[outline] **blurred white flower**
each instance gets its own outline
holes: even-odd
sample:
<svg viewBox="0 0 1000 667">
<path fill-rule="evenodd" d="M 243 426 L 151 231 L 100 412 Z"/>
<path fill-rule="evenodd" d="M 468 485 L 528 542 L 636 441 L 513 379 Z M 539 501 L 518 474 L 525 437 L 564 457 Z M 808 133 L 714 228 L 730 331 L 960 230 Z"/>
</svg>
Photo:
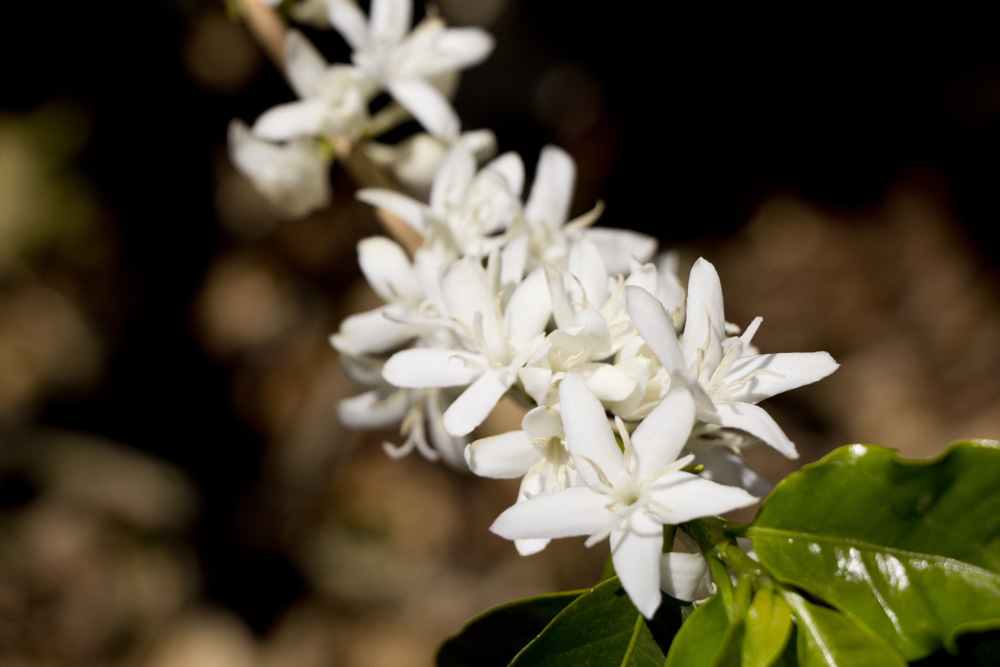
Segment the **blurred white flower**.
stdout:
<svg viewBox="0 0 1000 667">
<path fill-rule="evenodd" d="M 372 0 L 370 17 L 366 18 L 354 0 L 326 0 L 329 20 L 332 26 L 340 32 L 353 50 L 353 62 L 377 84 L 383 87 L 431 133 L 449 139 L 459 136 L 460 121 L 434 79 L 452 75 L 458 70 L 472 66 L 484 60 L 494 48 L 493 39 L 483 30 L 476 28 L 448 28 L 440 17 L 430 15 L 411 30 L 412 0 Z"/>
<path fill-rule="evenodd" d="M 328 172 L 329 160 L 316 141 L 308 138 L 297 139 L 284 144 L 276 144 L 257 138 L 242 121 L 235 120 L 230 123 L 228 139 L 230 156 L 238 170 L 246 176 L 275 209 L 278 214 L 290 218 L 302 217 L 311 212 L 328 206 L 332 197 Z"/>
<path fill-rule="evenodd" d="M 258 137 L 272 141 L 286 141 L 302 137 L 321 137 L 332 141 L 343 140 L 352 143 L 357 140 L 368 117 L 367 104 L 362 87 L 363 74 L 351 65 L 330 65 L 313 45 L 299 31 L 289 30 L 285 40 L 286 77 L 300 100 L 275 106 L 260 116 L 253 126 L 253 131 Z"/>
<path fill-rule="evenodd" d="M 372 141 L 361 144 L 365 154 L 378 166 L 386 170 L 410 191 L 422 197 L 428 195 L 437 171 L 449 149 L 455 143 L 426 133 L 418 133 L 396 144 L 384 144 Z M 462 133 L 457 140 L 473 153 L 477 162 L 481 162 L 493 156 L 496 150 L 496 138 L 491 130 L 476 130 Z"/>
</svg>

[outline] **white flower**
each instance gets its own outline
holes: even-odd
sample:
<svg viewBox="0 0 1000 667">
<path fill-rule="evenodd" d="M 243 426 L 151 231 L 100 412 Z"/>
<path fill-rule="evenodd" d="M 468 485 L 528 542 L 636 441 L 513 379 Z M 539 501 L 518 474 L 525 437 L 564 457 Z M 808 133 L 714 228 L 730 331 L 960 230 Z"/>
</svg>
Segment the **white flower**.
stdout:
<svg viewBox="0 0 1000 667">
<path fill-rule="evenodd" d="M 358 382 L 375 388 L 341 401 L 338 407 L 338 416 L 344 425 L 353 428 L 386 428 L 399 424 L 404 441 L 400 446 L 384 441 L 383 448 L 390 457 L 401 458 L 415 450 L 431 461 L 443 460 L 455 468 L 468 469 L 463 454 L 468 438 L 451 436 L 443 430 L 442 413 L 454 399 L 456 393 L 447 389 L 411 389 L 394 387 L 385 382 L 381 375 L 383 364 L 381 360 L 371 357 L 345 355 L 341 358 L 346 375 Z"/>
<path fill-rule="evenodd" d="M 406 321 L 401 321 L 401 316 L 419 313 L 425 298 L 418 272 L 401 246 L 387 237 L 369 237 L 358 242 L 358 256 L 361 269 L 373 290 L 387 303 L 373 310 L 348 316 L 341 324 L 339 331 L 330 338 L 331 344 L 343 354 L 359 355 L 384 353 L 396 348 L 423 332 L 426 327 Z M 397 317 L 386 317 L 391 313 L 395 313 Z"/>
<path fill-rule="evenodd" d="M 530 410 L 522 419 L 522 430 L 513 431 L 476 440 L 465 448 L 465 458 L 471 471 L 480 476 L 494 478 L 522 478 L 517 503 L 541 494 L 550 493 L 572 486 L 577 482 L 578 476 L 566 445 L 559 412 L 553 408 L 542 406 Z M 549 543 L 548 539 L 515 540 L 515 545 L 521 555 L 530 555 L 543 549 Z"/>
<path fill-rule="evenodd" d="M 234 164 L 254 185 L 280 215 L 291 218 L 302 217 L 313 211 L 326 207 L 332 198 L 328 172 L 329 161 L 315 140 L 303 138 L 281 145 L 268 142 L 255 137 L 245 123 L 234 119 L 229 126 L 229 151 Z"/>
<path fill-rule="evenodd" d="M 508 240 L 501 234 L 520 214 L 520 196 L 524 180 L 524 165 L 518 155 L 508 152 L 493 160 L 477 172 L 475 155 L 464 143 L 456 143 L 441 162 L 434 180 L 428 204 L 390 190 L 378 189 L 364 189 L 358 192 L 358 199 L 394 214 L 425 238 L 436 231 L 449 237 L 445 241 L 454 248 L 455 253 L 485 256 Z"/>
<path fill-rule="evenodd" d="M 457 71 L 481 62 L 493 50 L 493 40 L 488 34 L 477 28 L 446 28 L 444 21 L 436 16 L 428 16 L 408 34 L 412 17 L 411 0 L 372 0 L 370 16 L 367 20 L 354 0 L 326 0 L 330 24 L 342 34 L 353 50 L 353 62 L 378 84 L 383 87 L 425 127 L 432 133 L 447 138 L 458 136 L 460 126 L 458 118 L 450 104 L 431 78 L 453 75 Z"/>
<path fill-rule="evenodd" d="M 720 280 L 713 264 L 700 258 L 691 270 L 687 298 L 686 321 L 682 340 L 678 340 L 671 317 L 655 297 L 641 288 L 626 287 L 627 310 L 640 334 L 671 376 L 671 391 L 684 390 L 691 394 L 697 406 L 697 417 L 701 421 L 743 431 L 761 440 L 791 459 L 798 456 L 795 447 L 773 419 L 755 403 L 784 391 L 812 383 L 832 373 L 839 366 L 827 352 L 768 354 L 749 354 L 751 339 L 762 321 L 758 316 L 739 338 L 727 340 Z"/>
<path fill-rule="evenodd" d="M 651 618 L 660 604 L 660 557 L 663 544 L 663 525 L 672 525 L 754 504 L 756 498 L 742 489 L 720 485 L 681 470 L 693 460 L 691 456 L 677 460 L 694 423 L 695 404 L 689 392 L 672 392 L 638 425 L 631 437 L 618 420 L 623 445 L 620 449 L 599 401 L 573 372 L 561 380 L 560 407 L 567 443 L 583 485 L 523 500 L 500 514 L 490 530 L 508 539 L 549 538 L 589 535 L 588 546 L 610 535 L 612 560 L 622 585 L 637 608 L 646 618 Z"/>
<path fill-rule="evenodd" d="M 551 312 L 544 276 L 539 268 L 520 282 L 506 298 L 499 278 L 501 274 L 499 251 L 490 256 L 486 269 L 474 257 L 466 257 L 452 263 L 443 275 L 441 285 L 446 315 L 459 334 L 464 349 L 417 347 L 400 351 L 390 357 L 383 370 L 383 377 L 394 386 L 416 388 L 469 386 L 444 413 L 443 423 L 447 432 L 454 436 L 465 436 L 481 423 L 516 380 L 518 371 L 544 340 L 544 331 Z"/>
<path fill-rule="evenodd" d="M 714 585 L 711 579 L 708 564 L 703 555 L 698 553 L 669 552 L 661 555 L 660 560 L 660 584 L 661 590 L 680 600 L 690 602 L 707 598 L 714 592 Z"/>
<path fill-rule="evenodd" d="M 354 67 L 338 64 L 330 65 L 313 45 L 299 31 L 289 30 L 284 43 L 286 76 L 300 100 L 276 106 L 261 115 L 252 127 L 257 136 L 272 141 L 286 141 L 302 137 L 321 137 L 333 140 L 342 139 L 352 143 L 361 135 L 363 126 L 368 117 L 366 100 L 362 88 L 363 74 Z"/>
<path fill-rule="evenodd" d="M 372 141 L 366 142 L 361 146 L 366 155 L 378 166 L 388 171 L 410 191 L 422 196 L 429 194 L 435 176 L 447 152 L 454 143 L 426 133 L 418 133 L 396 144 L 384 144 Z M 479 163 L 494 156 L 496 149 L 496 138 L 492 131 L 488 130 L 463 132 L 457 140 L 472 152 Z"/>
</svg>

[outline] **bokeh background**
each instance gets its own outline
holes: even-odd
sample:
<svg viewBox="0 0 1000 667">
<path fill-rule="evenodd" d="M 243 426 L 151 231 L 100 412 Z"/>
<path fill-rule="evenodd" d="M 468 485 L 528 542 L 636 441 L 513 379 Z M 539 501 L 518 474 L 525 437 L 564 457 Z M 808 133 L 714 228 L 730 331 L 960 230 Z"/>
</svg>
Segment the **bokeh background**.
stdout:
<svg viewBox="0 0 1000 667">
<path fill-rule="evenodd" d="M 7 666 L 429 666 L 437 643 L 485 607 L 531 594 L 586 585 L 596 578 L 606 551 L 568 539 L 527 560 L 486 528 L 515 495 L 516 485 L 464 476 L 415 458 L 390 462 L 378 444 L 395 434 L 349 432 L 336 423 L 336 401 L 357 391 L 343 376 L 327 338 L 345 315 L 376 303 L 356 270 L 355 242 L 380 230 L 342 173 L 335 171 L 332 209 L 296 222 L 280 222 L 233 168 L 224 149 L 229 119 L 252 120 L 292 94 L 241 24 L 216 0 L 79 3 L 57 0 L 7 6 L 2 21 L 0 107 L 0 664 Z M 715 263 L 723 279 L 728 319 L 741 324 L 763 314 L 759 347 L 773 351 L 829 350 L 843 365 L 830 380 L 770 401 L 770 410 L 802 449 L 797 463 L 755 449 L 749 457 L 774 480 L 843 443 L 870 442 L 929 457 L 958 437 L 1000 437 L 1000 316 L 995 229 L 1000 211 L 1000 45 L 984 17 L 932 14 L 895 17 L 686 13 L 652 3 L 594 8 L 567 0 L 441 0 L 440 11 L 455 24 L 483 25 L 499 40 L 493 58 L 465 75 L 456 104 L 467 128 L 492 127 L 503 150 L 519 150 L 531 169 L 543 144 L 558 143 L 576 158 L 580 172 L 575 214 L 605 200 L 604 224 L 646 231 L 680 252 L 684 271 L 701 254 Z M 332 58 L 345 52 L 333 34 L 311 33 Z"/>
</svg>

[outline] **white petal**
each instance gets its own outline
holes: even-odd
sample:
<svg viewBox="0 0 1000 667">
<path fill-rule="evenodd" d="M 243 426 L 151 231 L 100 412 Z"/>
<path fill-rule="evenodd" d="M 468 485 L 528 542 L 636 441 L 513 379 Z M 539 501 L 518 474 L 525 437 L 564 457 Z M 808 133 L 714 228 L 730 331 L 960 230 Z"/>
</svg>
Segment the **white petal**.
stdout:
<svg viewBox="0 0 1000 667">
<path fill-rule="evenodd" d="M 571 327 L 575 324 L 575 313 L 565 286 L 565 280 L 563 272 L 556 267 L 548 264 L 543 267 L 548 285 L 553 314 L 557 328 L 563 329 Z"/>
<path fill-rule="evenodd" d="M 677 552 L 672 552 L 660 555 L 660 586 L 661 590 L 679 600 L 690 602 L 706 598 L 711 594 L 711 587 L 708 564 L 701 554 L 696 554 Z"/>
<path fill-rule="evenodd" d="M 515 546 L 519 554 L 523 556 L 529 556 L 541 552 L 548 544 L 552 540 L 536 538 L 537 539 L 514 539 Z"/>
<path fill-rule="evenodd" d="M 476 167 L 475 157 L 469 148 L 459 142 L 446 154 L 439 167 L 434 180 L 429 201 L 431 209 L 443 218 L 448 212 L 460 209 L 475 175 Z"/>
<path fill-rule="evenodd" d="M 350 428 L 384 428 L 400 422 L 409 407 L 406 391 L 394 391 L 388 394 L 383 390 L 373 390 L 342 400 L 338 406 L 338 417 L 344 425 Z"/>
<path fill-rule="evenodd" d="M 653 237 L 633 231 L 600 227 L 591 227 L 584 232 L 584 236 L 588 237 L 596 243 L 601 252 L 602 258 L 610 275 L 627 274 L 629 267 L 629 259 L 634 258 L 641 263 L 649 262 L 657 250 L 658 241 Z"/>
<path fill-rule="evenodd" d="M 669 267 L 674 263 L 669 260 L 659 262 L 658 271 L 658 284 L 655 295 L 670 313 L 679 312 L 685 298 L 685 291 L 675 272 Z M 670 253 L 666 253 L 666 257 L 671 257 Z"/>
<path fill-rule="evenodd" d="M 416 277 L 413 271 L 409 257 L 400 245 L 387 237 L 376 236 L 363 239 L 358 243 L 358 259 L 360 267 L 369 284 L 376 293 L 386 301 L 393 301 L 402 296 L 419 296 Z"/>
<path fill-rule="evenodd" d="M 379 189 L 369 188 L 360 190 L 356 194 L 357 199 L 375 207 L 382 209 L 396 216 L 413 229 L 425 237 L 427 233 L 424 216 L 429 212 L 426 205 L 408 196 L 386 189 Z"/>
<path fill-rule="evenodd" d="M 695 420 L 695 404 L 690 392 L 682 390 L 676 390 L 670 392 L 638 426 L 632 434 L 634 476 L 641 480 L 672 462 L 677 460 L 691 433 Z"/>
<path fill-rule="evenodd" d="M 433 391 L 428 392 L 426 407 L 425 420 L 432 443 L 435 449 L 448 464 L 457 469 L 462 470 L 468 469 L 464 454 L 469 438 L 461 437 L 455 437 L 447 433 L 443 423 L 442 406 L 442 391 Z"/>
<path fill-rule="evenodd" d="M 525 173 L 523 161 L 517 153 L 512 152 L 508 152 L 499 156 L 484 166 L 484 170 L 489 170 L 500 174 L 509 188 L 509 192 L 516 197 L 520 196 L 523 186 L 525 178 Z"/>
<path fill-rule="evenodd" d="M 652 618 L 662 599 L 659 570 L 663 541 L 662 525 L 653 520 L 643 512 L 639 511 L 631 515 L 629 528 L 620 527 L 611 533 L 611 553 L 613 565 L 621 583 L 634 605 L 646 619 Z"/>
<path fill-rule="evenodd" d="M 495 43 L 493 38 L 487 33 L 481 29 L 473 27 L 464 28 L 450 28 L 439 34 L 434 41 L 433 48 L 433 57 L 422 61 L 419 67 L 420 72 L 426 76 L 434 75 L 446 70 L 465 69 L 481 62 L 487 58 L 494 48 Z"/>
<path fill-rule="evenodd" d="M 395 44 L 401 41 L 410 29 L 412 20 L 412 0 L 372 0 L 370 12 L 370 34 L 375 44 Z"/>
<path fill-rule="evenodd" d="M 254 124 L 253 129 L 254 133 L 262 139 L 281 142 L 301 137 L 320 136 L 325 121 L 328 108 L 327 102 L 320 100 L 302 100 L 273 107 L 261 115 Z"/>
<path fill-rule="evenodd" d="M 489 129 L 469 131 L 463 133 L 460 138 L 460 143 L 473 153 L 477 158 L 482 160 L 487 159 L 493 155 L 497 149 L 497 142 L 495 134 Z"/>
<path fill-rule="evenodd" d="M 713 265 L 700 257 L 691 269 L 688 286 L 687 314 L 682 346 L 684 358 L 688 360 L 698 359 L 703 354 L 702 368 L 704 377 L 698 378 L 703 381 L 707 381 L 715 371 L 722 358 L 722 342 L 725 337 L 725 324 L 721 282 Z"/>
<path fill-rule="evenodd" d="M 444 413 L 444 425 L 447 432 L 455 436 L 465 436 L 482 423 L 513 383 L 515 374 L 499 371 L 487 371 L 474 381 L 452 404 Z"/>
<path fill-rule="evenodd" d="M 491 532 L 508 539 L 555 538 L 590 535 L 604 528 L 615 516 L 607 508 L 609 497 L 584 486 L 580 486 L 528 499 L 517 503 L 503 512 L 490 527 Z"/>
<path fill-rule="evenodd" d="M 340 362 L 345 375 L 361 385 L 374 386 L 384 385 L 385 383 L 382 377 L 382 370 L 385 361 L 376 357 L 361 355 L 354 355 L 342 352 Z M 403 394 L 409 390 L 401 390 Z M 333 343 L 333 335 L 330 342 Z"/>
<path fill-rule="evenodd" d="M 383 353 L 397 348 L 420 333 L 423 328 L 413 324 L 396 322 L 385 317 L 386 307 L 381 307 L 373 310 L 348 316 L 342 322 L 338 331 L 331 338 L 331 342 L 336 349 L 342 353 L 357 355 Z"/>
<path fill-rule="evenodd" d="M 511 238 L 501 250 L 501 263 L 500 284 L 505 287 L 519 284 L 523 278 L 528 256 L 529 244 L 529 237 L 525 234 L 519 234 Z M 546 292 L 545 299 L 546 303 L 550 300 Z"/>
<path fill-rule="evenodd" d="M 588 388 L 603 402 L 617 402 L 625 400 L 636 390 L 637 384 L 636 380 L 615 366 L 607 363 L 592 363 L 573 368 L 584 378 Z"/>
<path fill-rule="evenodd" d="M 477 355 L 446 349 L 413 348 L 398 352 L 387 360 L 383 369 L 383 378 L 394 386 L 416 388 L 430 388 L 468 385 L 482 374 L 482 358 Z"/>
<path fill-rule="evenodd" d="M 738 486 L 757 496 L 763 496 L 770 492 L 773 485 L 770 481 L 749 467 L 740 455 L 721 445 L 701 444 L 691 449 L 696 456 L 695 462 L 704 465 L 704 469 L 700 474 L 703 478 L 722 484 L 730 486 Z"/>
<path fill-rule="evenodd" d="M 733 400 L 746 403 L 755 403 L 785 391 L 803 386 L 819 380 L 829 375 L 840 366 L 826 351 L 813 353 L 784 353 L 748 356 L 737 360 L 733 365 L 727 375 L 726 382 L 732 382 L 746 377 L 752 373 L 757 373 L 742 386 L 731 391 Z"/>
<path fill-rule="evenodd" d="M 564 434 L 559 411 L 547 406 L 541 406 L 533 409 L 525 414 L 522 420 L 522 429 L 533 438 L 563 438 Z"/>
<path fill-rule="evenodd" d="M 629 286 L 625 287 L 627 310 L 639 334 L 670 374 L 687 371 L 686 366 L 671 318 L 662 305 L 653 295 L 640 288 Z"/>
<path fill-rule="evenodd" d="M 518 377 L 525 391 L 537 404 L 541 405 L 545 403 L 553 384 L 553 374 L 550 369 L 538 366 L 528 366 L 518 370 Z"/>
<path fill-rule="evenodd" d="M 567 373 L 560 385 L 560 409 L 568 446 L 580 475 L 589 486 L 595 488 L 604 488 L 605 484 L 600 477 L 602 473 L 614 487 L 622 484 L 626 476 L 623 457 L 606 417 L 604 407 L 576 373 Z"/>
<path fill-rule="evenodd" d="M 354 0 L 326 0 L 329 22 L 344 38 L 354 51 L 362 51 L 368 49 L 370 44 L 367 21 L 365 16 Z"/>
<path fill-rule="evenodd" d="M 458 117 L 448 100 L 437 90 L 423 79 L 412 77 L 391 79 L 387 86 L 390 93 L 430 133 L 448 140 L 458 138 L 460 125 Z"/>
<path fill-rule="evenodd" d="M 473 324 L 475 313 L 481 313 L 484 319 L 484 327 L 489 327 L 492 335 L 498 334 L 494 303 L 496 294 L 489 289 L 486 272 L 475 258 L 467 257 L 449 264 L 441 280 L 441 288 L 447 315 L 467 325 Z"/>
<path fill-rule="evenodd" d="M 504 313 L 505 325 L 509 343 L 517 350 L 544 331 L 551 316 L 551 306 L 544 271 L 540 268 L 534 271 L 517 286 L 511 296 Z"/>
<path fill-rule="evenodd" d="M 718 402 L 715 407 L 718 419 L 717 423 L 722 426 L 742 430 L 758 438 L 787 457 L 792 459 L 799 458 L 795 447 L 771 416 L 764 410 L 758 406 L 746 403 Z"/>
<path fill-rule="evenodd" d="M 513 431 L 476 440 L 465 448 L 465 458 L 472 472 L 482 477 L 505 479 L 523 477 L 540 459 L 538 448 L 531 440 L 525 431 Z"/>
<path fill-rule="evenodd" d="M 315 98 L 324 96 L 323 85 L 329 64 L 312 43 L 299 31 L 292 29 L 286 34 L 284 46 L 285 68 L 286 75 L 292 88 L 300 98 Z"/>
<path fill-rule="evenodd" d="M 534 181 L 524 211 L 525 217 L 532 225 L 543 226 L 553 232 L 564 224 L 568 218 L 576 176 L 575 161 L 563 150 L 552 145 L 543 147 L 540 155 Z"/>
<path fill-rule="evenodd" d="M 583 287 L 584 295 L 573 294 L 575 298 L 591 308 L 600 309 L 604 304 L 607 298 L 608 274 L 597 246 L 593 241 L 583 238 L 573 244 L 569 251 L 568 266 L 569 273 L 575 277 L 574 287 Z"/>
<path fill-rule="evenodd" d="M 718 484 L 692 474 L 678 471 L 666 474 L 657 481 L 649 495 L 648 510 L 657 516 L 664 525 L 677 525 L 698 518 L 720 514 L 736 509 L 753 505 L 759 499 L 740 488 Z"/>
</svg>

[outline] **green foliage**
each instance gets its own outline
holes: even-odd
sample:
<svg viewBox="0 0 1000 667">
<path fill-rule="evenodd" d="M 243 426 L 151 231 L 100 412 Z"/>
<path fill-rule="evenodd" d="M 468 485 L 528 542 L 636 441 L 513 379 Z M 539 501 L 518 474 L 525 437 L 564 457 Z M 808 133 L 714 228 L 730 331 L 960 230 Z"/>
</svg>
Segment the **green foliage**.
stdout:
<svg viewBox="0 0 1000 667">
<path fill-rule="evenodd" d="M 507 665 L 522 648 L 531 641 L 567 606 L 587 591 L 580 590 L 539 596 L 498 606 L 470 620 L 460 633 L 448 639 L 439 649 L 436 661 L 437 667 L 501 667 Z"/>
<path fill-rule="evenodd" d="M 942 646 L 953 649 L 957 633 L 1000 626 L 1000 449 L 987 443 L 969 442 L 954 445 L 940 460 L 929 462 L 899 460 L 891 450 L 855 445 L 837 450 L 822 461 L 788 477 L 769 496 L 748 530 L 761 563 L 778 581 L 795 586 L 853 616 L 886 639 L 909 661 L 924 657 Z"/>
<path fill-rule="evenodd" d="M 788 604 L 772 588 L 763 588 L 756 593 L 747 611 L 746 628 L 741 654 L 743 667 L 767 667 L 775 662 L 783 652 L 793 628 L 791 610 Z"/>
<path fill-rule="evenodd" d="M 898 667 L 906 664 L 902 657 L 883 639 L 866 628 L 855 619 L 838 611 L 807 601 L 792 593 L 789 598 L 793 606 L 797 623 L 797 657 L 799 667 Z"/>
<path fill-rule="evenodd" d="M 738 666 L 738 651 L 742 630 L 741 623 L 730 623 L 721 596 L 716 595 L 697 608 L 684 623 L 670 648 L 665 667 L 708 667 L 730 664 L 735 651 Z"/>
<path fill-rule="evenodd" d="M 510 665 L 514 667 L 541 665 L 548 667 L 577 667 L 581 665 L 612 665 L 626 667 L 662 667 L 665 658 L 664 647 L 668 645 L 682 622 L 680 607 L 665 601 L 654 619 L 647 622 L 637 611 L 620 585 L 617 577 L 613 577 L 586 592 L 565 608 L 541 634 L 521 651 Z"/>
</svg>

